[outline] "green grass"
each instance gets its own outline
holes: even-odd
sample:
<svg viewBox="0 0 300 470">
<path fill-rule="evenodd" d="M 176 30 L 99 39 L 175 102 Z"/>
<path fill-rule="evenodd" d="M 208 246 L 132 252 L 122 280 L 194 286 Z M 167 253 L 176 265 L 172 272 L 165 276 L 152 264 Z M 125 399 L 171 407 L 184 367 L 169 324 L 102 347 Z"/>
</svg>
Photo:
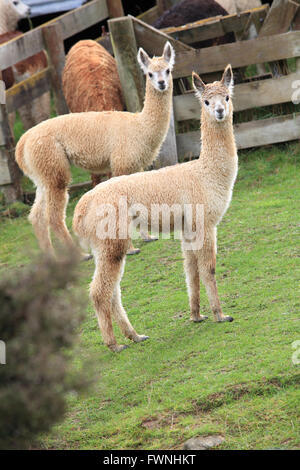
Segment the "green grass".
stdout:
<svg viewBox="0 0 300 470">
<path fill-rule="evenodd" d="M 240 169 L 231 206 L 218 230 L 217 280 L 224 313 L 234 316 L 234 323 L 214 324 L 206 296 L 201 286 L 201 312 L 210 316 L 206 323 L 194 324 L 189 321 L 189 311 L 179 241 L 169 240 L 148 244 L 136 243 L 142 250 L 140 255 L 128 258 L 122 285 L 123 303 L 136 330 L 151 337 L 149 341 L 134 345 L 120 354 L 113 354 L 103 346 L 92 305 L 87 305 L 86 318 L 81 331 L 82 340 L 80 354 L 84 357 L 92 356 L 95 387 L 84 397 L 70 396 L 67 416 L 51 433 L 40 438 L 39 447 L 65 449 L 158 449 L 181 448 L 183 442 L 190 437 L 215 433 L 221 434 L 226 438 L 220 449 L 300 448 L 299 416 L 300 412 L 300 366 L 292 363 L 292 343 L 300 338 L 299 315 L 300 302 L 299 297 L 299 165 L 300 147 L 296 143 L 240 153 Z M 29 262 L 30 252 L 37 249 L 30 225 L 25 217 L 0 222 L 0 271 Z M 80 265 L 82 287 L 87 289 L 93 273 L 93 261 Z M 68 225 L 77 199 L 72 199 L 68 212 Z M 117 338 L 124 341 L 118 331 Z"/>
</svg>

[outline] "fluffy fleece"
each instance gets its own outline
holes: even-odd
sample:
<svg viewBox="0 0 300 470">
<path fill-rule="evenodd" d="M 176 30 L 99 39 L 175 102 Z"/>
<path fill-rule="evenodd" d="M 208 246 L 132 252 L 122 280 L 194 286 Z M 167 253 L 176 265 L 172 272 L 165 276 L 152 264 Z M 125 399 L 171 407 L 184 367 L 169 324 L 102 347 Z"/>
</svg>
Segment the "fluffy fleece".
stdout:
<svg viewBox="0 0 300 470">
<path fill-rule="evenodd" d="M 221 81 L 205 85 L 197 75 L 193 73 L 193 84 L 202 105 L 201 122 L 201 133 L 202 143 L 200 156 L 198 160 L 154 171 L 115 178 L 95 188 L 84 195 L 76 206 L 73 223 L 73 229 L 83 244 L 90 247 L 94 256 L 96 267 L 90 290 L 104 342 L 112 351 L 120 351 L 125 347 L 116 343 L 111 318 L 115 318 L 125 336 L 136 342 L 143 341 L 147 336 L 137 334 L 130 322 L 121 302 L 120 283 L 124 269 L 126 250 L 130 243 L 130 237 L 122 238 L 119 230 L 115 239 L 100 239 L 98 229 L 104 214 L 100 210 L 104 203 L 114 207 L 118 221 L 122 217 L 119 229 L 123 231 L 125 226 L 130 224 L 133 216 L 119 212 L 120 197 L 125 197 L 129 207 L 135 204 L 142 204 L 152 216 L 153 204 L 165 204 L 171 207 L 177 203 L 183 210 L 184 204 L 191 204 L 194 209 L 193 219 L 187 220 L 182 209 L 180 216 L 194 229 L 196 224 L 195 207 L 198 203 L 204 208 L 203 239 L 203 247 L 187 245 L 183 238 L 182 246 L 191 311 L 191 320 L 198 323 L 206 318 L 200 314 L 199 283 L 201 279 L 205 286 L 216 322 L 232 321 L 232 318 L 223 314 L 218 295 L 215 276 L 216 260 L 216 228 L 229 206 L 238 166 L 237 151 L 233 132 L 231 95 L 233 86 L 232 66 L 227 66 Z"/>
</svg>

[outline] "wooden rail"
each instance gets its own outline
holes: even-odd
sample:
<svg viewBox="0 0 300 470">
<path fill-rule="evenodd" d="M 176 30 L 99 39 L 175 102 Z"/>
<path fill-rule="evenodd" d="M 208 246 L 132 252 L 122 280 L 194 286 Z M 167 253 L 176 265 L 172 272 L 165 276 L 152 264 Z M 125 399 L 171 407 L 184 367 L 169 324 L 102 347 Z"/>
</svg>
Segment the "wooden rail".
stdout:
<svg viewBox="0 0 300 470">
<path fill-rule="evenodd" d="M 299 139 L 300 135 L 300 113 L 292 115 L 280 116 L 272 118 L 247 122 L 235 125 L 234 131 L 238 149 L 243 149 L 284 142 Z M 200 131 L 195 131 L 177 135 L 177 144 L 178 156 L 180 161 L 199 156 L 200 148 Z"/>
<path fill-rule="evenodd" d="M 192 44 L 223 36 L 228 33 L 232 32 L 236 33 L 244 31 L 250 17 L 254 12 L 257 16 L 257 20 L 263 22 L 265 19 L 269 9 L 269 5 L 264 5 L 264 6 L 250 10 L 245 11 L 238 15 L 237 14 L 225 16 L 220 16 L 206 19 L 178 27 L 162 29 L 165 33 L 173 37 L 173 38 L 186 44 Z"/>
<path fill-rule="evenodd" d="M 288 75 L 278 78 L 274 78 L 235 85 L 233 100 L 234 108 L 235 112 L 255 108 L 283 103 L 290 102 L 293 89 L 292 85 L 294 81 L 299 79 L 299 73 L 292 73 Z M 183 95 L 175 96 L 174 99 L 174 105 L 175 119 L 178 121 L 183 121 L 191 119 L 199 119 L 199 102 L 192 91 Z"/>
<path fill-rule="evenodd" d="M 39 52 L 45 48 L 42 31 L 43 27 L 53 24 L 60 24 L 62 31 L 62 36 L 64 40 L 85 29 L 108 18 L 109 14 L 107 4 L 107 0 L 93 0 L 93 1 L 75 10 L 69 12 L 44 24 L 39 27 L 28 32 L 17 38 L 7 42 L 0 47 L 0 59 L 1 69 L 3 70 L 13 65 L 21 60 L 23 60 Z"/>
<path fill-rule="evenodd" d="M 229 62 L 233 68 L 245 67 L 249 65 L 296 57 L 300 56 L 300 30 L 286 33 L 244 41 L 239 41 L 234 43 L 215 46 L 198 50 L 194 50 L 177 53 L 175 69 L 173 74 L 174 78 L 178 78 L 190 76 L 192 69 L 198 73 L 209 73 L 217 71 L 222 71 Z"/>
</svg>

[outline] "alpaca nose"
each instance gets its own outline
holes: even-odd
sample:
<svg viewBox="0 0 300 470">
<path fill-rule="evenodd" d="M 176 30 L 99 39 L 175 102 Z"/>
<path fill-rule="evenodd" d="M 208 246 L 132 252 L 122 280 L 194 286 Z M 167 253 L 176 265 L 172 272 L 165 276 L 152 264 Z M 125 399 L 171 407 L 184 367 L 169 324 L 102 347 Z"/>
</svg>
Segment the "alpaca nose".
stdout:
<svg viewBox="0 0 300 470">
<path fill-rule="evenodd" d="M 222 118 L 224 113 L 224 112 L 223 108 L 217 108 L 216 110 L 218 117 L 218 118 Z"/>
<path fill-rule="evenodd" d="M 165 83 L 163 79 L 162 81 L 158 81 L 158 83 L 161 90 L 162 88 L 162 91 L 165 87 Z"/>
</svg>

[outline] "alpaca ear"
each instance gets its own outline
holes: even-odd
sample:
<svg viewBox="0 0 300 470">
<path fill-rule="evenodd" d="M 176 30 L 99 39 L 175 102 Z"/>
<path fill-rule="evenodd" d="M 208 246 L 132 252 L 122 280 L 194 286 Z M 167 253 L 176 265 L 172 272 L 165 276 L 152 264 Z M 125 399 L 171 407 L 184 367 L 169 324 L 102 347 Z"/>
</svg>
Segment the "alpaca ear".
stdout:
<svg viewBox="0 0 300 470">
<path fill-rule="evenodd" d="M 169 63 L 170 68 L 173 69 L 173 68 L 175 61 L 175 53 L 174 49 L 170 43 L 171 42 L 167 41 L 164 47 L 163 53 L 163 57 L 165 61 Z"/>
<path fill-rule="evenodd" d="M 150 61 L 150 59 L 147 53 L 141 48 L 139 48 L 137 59 L 139 63 L 141 68 L 146 75 Z"/>
<path fill-rule="evenodd" d="M 201 78 L 200 78 L 198 74 L 193 71 L 192 74 L 192 81 L 194 89 L 198 98 L 201 98 L 201 96 L 203 93 L 205 89 L 205 85 Z"/>
<path fill-rule="evenodd" d="M 224 71 L 221 81 L 229 90 L 230 95 L 232 95 L 233 91 L 233 88 L 234 84 L 232 68 L 230 64 L 228 64 Z"/>
</svg>

